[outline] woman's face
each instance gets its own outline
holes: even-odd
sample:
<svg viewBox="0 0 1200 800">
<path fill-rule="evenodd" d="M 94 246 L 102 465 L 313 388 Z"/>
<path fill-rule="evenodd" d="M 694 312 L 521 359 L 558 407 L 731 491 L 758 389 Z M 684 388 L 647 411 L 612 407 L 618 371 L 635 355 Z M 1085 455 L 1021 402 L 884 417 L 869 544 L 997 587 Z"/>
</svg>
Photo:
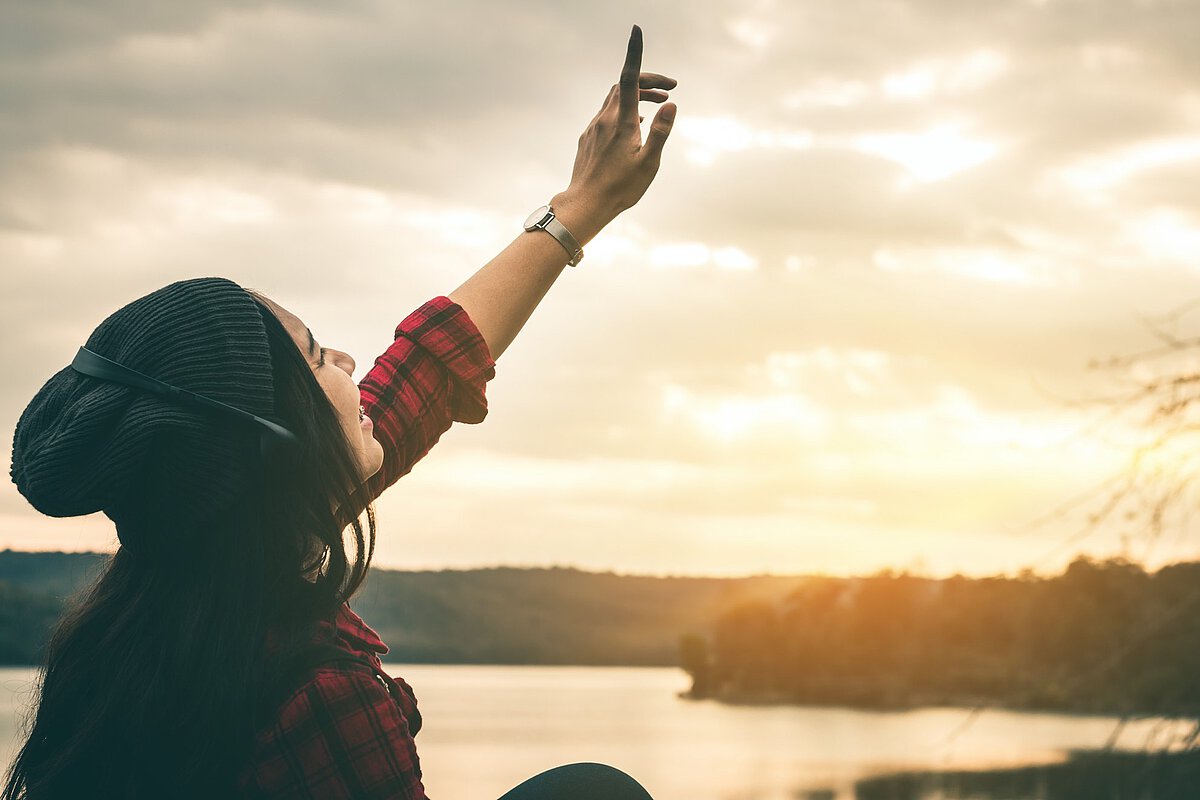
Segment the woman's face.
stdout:
<svg viewBox="0 0 1200 800">
<path fill-rule="evenodd" d="M 354 360 L 347 353 L 322 344 L 314 339 L 308 328 L 298 317 L 267 298 L 262 298 L 287 330 L 314 372 L 315 376 L 329 399 L 356 454 L 362 479 L 366 480 L 379 471 L 383 463 L 384 453 L 382 445 L 374 438 L 372 421 L 367 417 L 359 421 L 360 391 L 352 376 L 355 366 Z"/>
</svg>

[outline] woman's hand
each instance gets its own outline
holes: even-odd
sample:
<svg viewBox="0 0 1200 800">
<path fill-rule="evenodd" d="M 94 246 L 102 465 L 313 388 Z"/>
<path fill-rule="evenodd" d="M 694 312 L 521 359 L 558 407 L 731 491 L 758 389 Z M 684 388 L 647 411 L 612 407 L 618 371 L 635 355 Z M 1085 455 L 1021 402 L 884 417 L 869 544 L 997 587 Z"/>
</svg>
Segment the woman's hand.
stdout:
<svg viewBox="0 0 1200 800">
<path fill-rule="evenodd" d="M 578 219 L 586 231 L 583 238 L 588 238 L 623 211 L 635 205 L 645 193 L 658 171 L 663 147 L 671 129 L 677 106 L 667 102 L 656 112 L 644 145 L 641 140 L 638 100 L 662 103 L 668 99 L 668 90 L 678 85 L 675 79 L 659 74 L 641 71 L 642 33 L 639 26 L 634 25 L 619 83 L 612 86 L 601 108 L 580 137 L 570 186 L 552 200 L 557 213 L 559 209 Z M 571 224 L 564 218 L 569 230 Z"/>
</svg>

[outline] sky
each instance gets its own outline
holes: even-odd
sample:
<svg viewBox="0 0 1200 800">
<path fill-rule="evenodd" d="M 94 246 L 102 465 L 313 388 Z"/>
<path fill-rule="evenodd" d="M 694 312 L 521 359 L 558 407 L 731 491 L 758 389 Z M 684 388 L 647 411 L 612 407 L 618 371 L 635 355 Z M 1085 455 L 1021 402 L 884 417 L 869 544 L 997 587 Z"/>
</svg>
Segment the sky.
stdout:
<svg viewBox="0 0 1200 800">
<path fill-rule="evenodd" d="M 1167 320 L 1181 337 L 1200 329 L 1200 48 L 1200 5 L 1190 2 L 918 1 L 603 3 L 196 2 L 164 4 L 15 0 L 0 9 L 0 332 L 9 361 L 0 390 L 0 424 L 7 449 L 22 408 L 113 310 L 174 280 L 218 274 L 267 293 L 306 321 L 319 341 L 354 355 L 360 380 L 406 315 L 434 296 L 449 294 L 518 235 L 525 216 L 568 185 L 578 138 L 619 75 L 631 24 L 644 29 L 643 69 L 676 77 L 678 115 L 653 186 L 588 245 L 581 266 L 565 270 L 495 367 L 484 423 L 454 425 L 413 471 L 379 498 L 376 566 L 410 569 L 495 565 L 566 565 L 641 574 L 867 573 L 886 568 L 936 575 L 1058 571 L 1077 554 L 1133 557 L 1151 566 L 1198 557 L 1200 538 L 1182 509 L 1156 538 L 1146 535 L 1136 508 L 1087 524 L 1147 433 L 1141 418 L 1109 414 L 1106 401 L 1159 370 L 1194 369 L 1194 353 L 1098 371 L 1089 363 L 1161 345 L 1146 320 Z M 103 514 L 65 520 L 40 516 L 8 482 L 0 491 L 0 548 L 114 551 L 116 530 Z M 1160 456 L 1150 486 L 1184 461 Z"/>
</svg>

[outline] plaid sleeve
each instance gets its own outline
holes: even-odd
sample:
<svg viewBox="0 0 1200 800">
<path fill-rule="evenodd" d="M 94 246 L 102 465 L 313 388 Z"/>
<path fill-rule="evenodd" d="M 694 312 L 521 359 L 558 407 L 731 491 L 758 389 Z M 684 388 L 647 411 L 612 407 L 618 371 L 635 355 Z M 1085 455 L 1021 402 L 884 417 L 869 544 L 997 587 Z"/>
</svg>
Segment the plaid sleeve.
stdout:
<svg viewBox="0 0 1200 800">
<path fill-rule="evenodd" d="M 371 674 L 364 671 L 324 669 L 284 705 L 266 748 L 257 759 L 253 776 L 254 796 L 270 798 L 318 797 L 324 800 L 426 800 L 418 757 L 408 723 L 386 688 Z"/>
<path fill-rule="evenodd" d="M 374 435 L 384 448 L 383 468 L 368 482 L 372 499 L 411 470 L 454 422 L 479 423 L 487 416 L 485 384 L 495 376 L 495 363 L 483 337 L 462 306 L 440 295 L 424 303 L 397 326 L 393 343 L 378 359 L 360 383 L 361 402 L 374 424 Z"/>
</svg>

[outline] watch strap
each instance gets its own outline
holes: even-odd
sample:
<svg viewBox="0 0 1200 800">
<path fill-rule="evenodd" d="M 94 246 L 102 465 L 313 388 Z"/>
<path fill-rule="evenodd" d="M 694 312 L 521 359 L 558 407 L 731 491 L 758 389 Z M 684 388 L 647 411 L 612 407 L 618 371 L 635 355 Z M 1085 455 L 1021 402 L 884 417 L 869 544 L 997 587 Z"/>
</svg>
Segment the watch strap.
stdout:
<svg viewBox="0 0 1200 800">
<path fill-rule="evenodd" d="M 581 261 L 583 254 L 582 248 L 576 239 L 555 215 L 545 224 L 544 229 L 553 236 L 567 251 L 570 257 L 568 266 L 575 266 Z"/>
</svg>

